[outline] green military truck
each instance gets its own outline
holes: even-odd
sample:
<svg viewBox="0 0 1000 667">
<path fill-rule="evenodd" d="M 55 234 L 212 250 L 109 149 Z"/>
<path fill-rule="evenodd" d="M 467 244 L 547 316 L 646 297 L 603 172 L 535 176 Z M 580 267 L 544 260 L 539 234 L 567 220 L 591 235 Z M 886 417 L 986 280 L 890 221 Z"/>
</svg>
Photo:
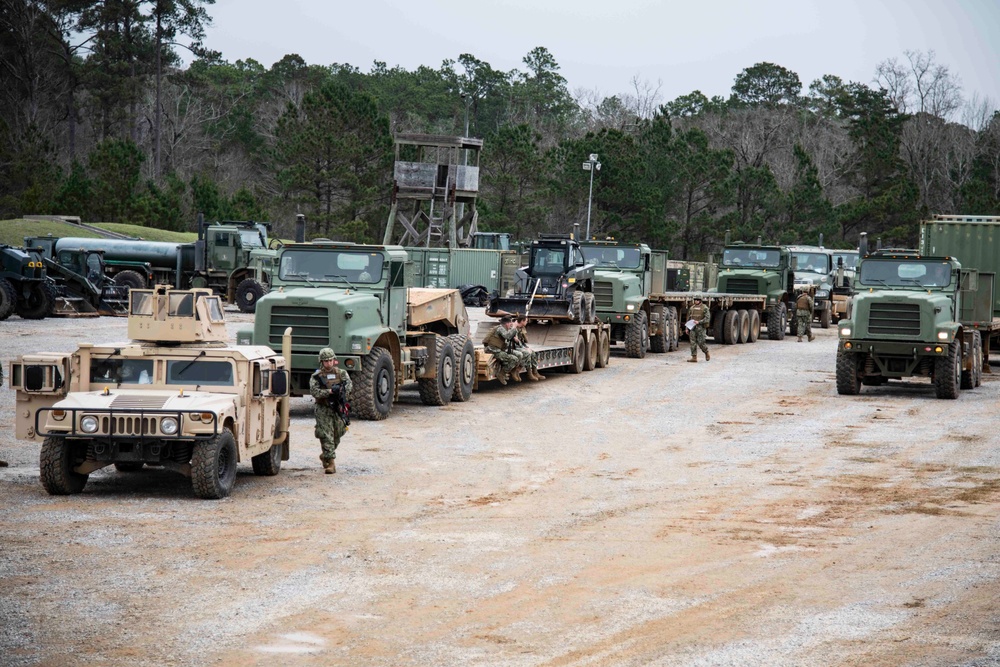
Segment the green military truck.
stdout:
<svg viewBox="0 0 1000 667">
<path fill-rule="evenodd" d="M 834 272 L 833 252 L 821 246 L 791 245 L 787 247 L 791 255 L 791 263 L 794 278 L 793 285 L 795 291 L 808 292 L 814 297 L 813 318 L 819 321 L 821 328 L 828 329 L 833 321 L 834 305 L 833 276 Z M 793 315 L 794 308 L 790 303 L 789 314 Z"/>
<path fill-rule="evenodd" d="M 412 266 L 403 247 L 319 241 L 311 243 L 289 244 L 279 250 L 272 290 L 258 302 L 253 328 L 239 331 L 236 339 L 243 344 L 273 345 L 287 326 L 294 327 L 296 332 L 290 358 L 292 395 L 309 395 L 309 378 L 317 366 L 317 354 L 324 346 L 334 349 L 342 367 L 352 375 L 353 387 L 350 403 L 352 413 L 363 419 L 378 420 L 387 418 L 402 386 L 416 383 L 422 403 L 439 406 L 470 399 L 476 376 L 476 357 L 467 314 L 458 289 L 413 288 Z"/>
<path fill-rule="evenodd" d="M 766 329 L 769 340 L 782 340 L 788 331 L 790 316 L 795 311 L 788 305 L 794 303 L 795 287 L 795 278 L 792 268 L 792 253 L 787 247 L 737 243 L 727 245 L 724 249 L 715 292 L 750 295 L 764 295 L 766 299 L 764 311 L 760 315 L 761 323 Z"/>
<path fill-rule="evenodd" d="M 851 317 L 840 320 L 836 370 L 837 391 L 843 395 L 857 395 L 863 385 L 879 386 L 889 380 L 911 377 L 930 377 L 938 398 L 956 399 L 961 390 L 979 386 L 987 350 L 985 340 L 1000 327 L 1000 321 L 992 318 L 993 275 L 963 268 L 958 259 L 950 256 L 925 256 L 914 251 L 882 250 L 869 254 L 863 246 L 856 276 Z"/>
</svg>

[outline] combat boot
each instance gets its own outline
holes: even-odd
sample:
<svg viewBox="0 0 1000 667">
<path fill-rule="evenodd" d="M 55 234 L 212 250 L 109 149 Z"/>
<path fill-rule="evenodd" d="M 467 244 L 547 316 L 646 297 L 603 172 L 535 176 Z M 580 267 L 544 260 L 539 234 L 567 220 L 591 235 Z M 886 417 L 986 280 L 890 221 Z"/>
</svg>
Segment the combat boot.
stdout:
<svg viewBox="0 0 1000 667">
<path fill-rule="evenodd" d="M 696 352 L 692 357 L 687 360 L 690 363 L 697 363 L 697 357 Z"/>
<path fill-rule="evenodd" d="M 534 379 L 537 381 L 542 381 L 546 379 L 545 377 L 541 375 L 537 368 L 532 368 L 532 372 L 534 375 Z"/>
<path fill-rule="evenodd" d="M 510 377 L 513 381 L 518 382 L 522 381 L 520 376 L 521 370 L 519 367 L 515 367 L 510 373 Z"/>
<path fill-rule="evenodd" d="M 706 361 L 710 360 L 710 353 L 708 349 L 706 349 L 705 352 L 705 359 Z"/>
<path fill-rule="evenodd" d="M 813 341 L 815 337 L 812 333 L 808 334 L 808 342 L 812 342 Z"/>
<path fill-rule="evenodd" d="M 803 342 L 803 340 L 802 336 L 798 336 L 797 338 L 797 342 Z"/>
<path fill-rule="evenodd" d="M 501 370 L 497 374 L 496 379 L 499 381 L 501 385 L 507 385 L 507 376 L 505 372 Z"/>
<path fill-rule="evenodd" d="M 324 474 L 335 474 L 336 472 L 335 460 L 331 460 L 324 465 Z"/>
</svg>

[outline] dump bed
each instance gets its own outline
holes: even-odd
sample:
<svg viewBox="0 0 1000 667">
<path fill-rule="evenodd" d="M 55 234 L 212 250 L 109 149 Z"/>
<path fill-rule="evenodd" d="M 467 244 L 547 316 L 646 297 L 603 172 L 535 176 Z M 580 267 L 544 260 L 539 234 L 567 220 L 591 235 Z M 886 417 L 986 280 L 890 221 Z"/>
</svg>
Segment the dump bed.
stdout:
<svg viewBox="0 0 1000 667">
<path fill-rule="evenodd" d="M 468 316 L 459 291 L 455 289 L 423 288 L 410 288 L 408 292 L 407 315 L 407 328 L 417 328 L 439 321 L 446 321 L 448 325 L 462 331 L 468 331 Z"/>
</svg>

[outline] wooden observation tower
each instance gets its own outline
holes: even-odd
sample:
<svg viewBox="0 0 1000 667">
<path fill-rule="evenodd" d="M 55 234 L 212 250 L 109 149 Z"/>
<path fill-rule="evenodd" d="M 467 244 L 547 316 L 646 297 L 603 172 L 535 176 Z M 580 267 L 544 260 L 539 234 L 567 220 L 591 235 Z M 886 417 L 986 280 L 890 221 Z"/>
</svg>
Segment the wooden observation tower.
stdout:
<svg viewBox="0 0 1000 667">
<path fill-rule="evenodd" d="M 395 244 L 418 247 L 454 247 L 467 246 L 470 235 L 476 232 L 478 216 L 476 205 L 479 186 L 479 158 L 483 143 L 482 139 L 418 134 L 400 134 L 395 137 L 394 179 L 391 208 L 384 235 L 383 245 Z"/>
</svg>

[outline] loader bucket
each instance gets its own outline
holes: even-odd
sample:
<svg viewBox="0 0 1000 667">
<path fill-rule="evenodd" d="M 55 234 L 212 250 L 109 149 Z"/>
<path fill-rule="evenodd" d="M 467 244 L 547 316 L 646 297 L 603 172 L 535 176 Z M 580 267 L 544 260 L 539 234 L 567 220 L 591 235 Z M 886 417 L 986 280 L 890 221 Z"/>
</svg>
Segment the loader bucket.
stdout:
<svg viewBox="0 0 1000 667">
<path fill-rule="evenodd" d="M 528 315 L 530 319 L 565 320 L 573 320 L 574 316 L 571 312 L 571 303 L 564 299 L 558 299 L 536 296 L 532 302 Z M 497 297 L 492 299 L 487 309 L 487 315 L 494 316 L 505 313 L 521 315 L 526 313 L 530 298 L 511 297 Z"/>
</svg>

